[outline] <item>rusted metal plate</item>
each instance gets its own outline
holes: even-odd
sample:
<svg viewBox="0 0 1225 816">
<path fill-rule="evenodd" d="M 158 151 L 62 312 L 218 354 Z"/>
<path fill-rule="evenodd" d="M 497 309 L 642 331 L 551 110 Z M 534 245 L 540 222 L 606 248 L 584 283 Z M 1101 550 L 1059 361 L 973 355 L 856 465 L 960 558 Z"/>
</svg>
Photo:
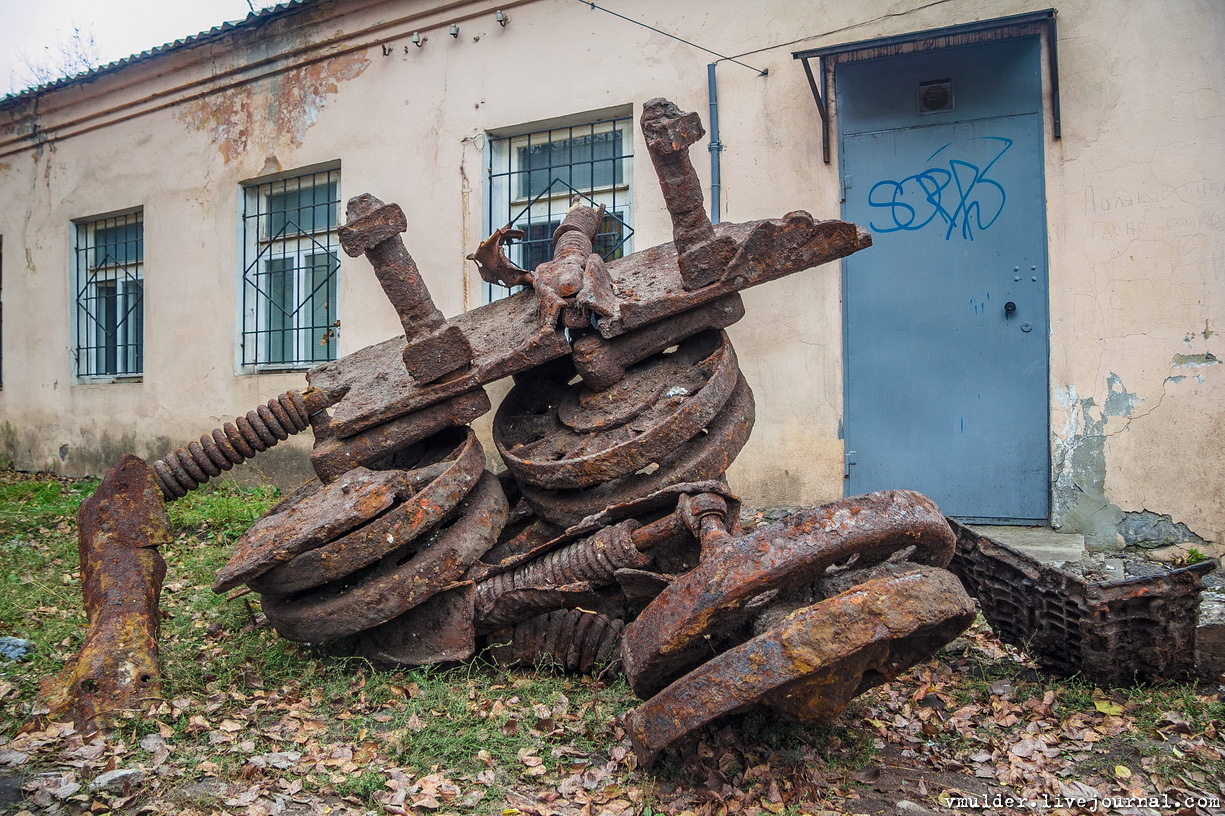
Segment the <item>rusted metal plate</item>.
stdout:
<svg viewBox="0 0 1225 816">
<path fill-rule="evenodd" d="M 141 459 L 129 454 L 107 473 L 95 492 L 81 504 L 78 513 L 78 538 L 84 605 L 88 620 L 88 631 L 79 655 L 47 689 L 49 706 L 57 715 L 71 711 L 83 731 L 91 732 L 104 725 L 107 714 L 141 709 L 151 700 L 161 696 L 161 673 L 158 659 L 159 597 L 167 567 L 156 548 L 172 541 L 162 490 L 154 470 Z"/>
<path fill-rule="evenodd" d="M 359 652 L 377 666 L 402 666 L 411 667 L 464 660 L 476 653 L 476 636 L 473 624 L 473 608 L 475 589 L 471 582 L 464 582 L 460 586 L 438 593 L 423 603 L 380 625 L 361 633 L 359 637 Z"/>
<path fill-rule="evenodd" d="M 413 476 L 407 471 L 372 471 L 356 467 L 328 486 L 320 488 L 281 512 L 260 518 L 238 541 L 230 561 L 218 573 L 212 589 L 218 593 L 227 591 L 307 551 L 321 546 L 340 537 L 379 516 L 414 492 Z"/>
<path fill-rule="evenodd" d="M 914 547 L 910 560 L 923 564 L 946 566 L 956 545 L 953 532 L 932 500 L 912 491 L 883 491 L 842 500 L 794 514 L 741 537 L 729 539 L 721 552 L 704 552 L 700 565 L 668 586 L 627 629 L 623 650 L 626 677 L 637 695 L 647 698 L 702 661 L 709 653 L 705 635 L 728 632 L 747 621 L 753 610 L 751 602 L 768 592 L 802 586 L 819 578 L 831 565 L 852 561 L 860 566 L 880 561 L 905 548 Z"/>
<path fill-rule="evenodd" d="M 720 716 L 758 704 L 767 704 L 788 718 L 822 722 L 839 713 L 854 696 L 875 684 L 895 678 L 900 672 L 927 658 L 971 625 L 977 610 L 955 576 L 938 567 L 917 567 L 912 572 L 869 581 L 849 591 L 796 612 L 769 631 L 707 661 L 624 716 L 624 723 L 642 767 L 650 766 L 664 749 L 685 735 Z"/>
<path fill-rule="evenodd" d="M 596 390 L 606 389 L 624 377 L 628 366 L 664 351 L 684 339 L 707 329 L 724 329 L 744 316 L 744 304 L 739 294 L 733 293 L 660 322 L 651 324 L 610 340 L 594 332 L 575 339 L 572 343 L 572 359 L 577 372 L 589 389 Z"/>
<path fill-rule="evenodd" d="M 541 517 L 563 526 L 577 525 L 585 518 L 603 510 L 661 490 L 672 484 L 718 479 L 732 463 L 751 433 L 754 417 L 754 405 L 751 391 L 742 376 L 724 407 L 700 434 L 681 444 L 657 461 L 637 472 L 586 489 L 548 490 L 521 483 L 524 497 Z"/>
<path fill-rule="evenodd" d="M 594 392 L 580 383 L 570 386 L 542 381 L 520 383 L 505 397 L 493 421 L 493 437 L 504 461 L 520 482 L 548 489 L 574 489 L 588 487 L 626 475 L 668 455 L 701 432 L 727 402 L 737 381 L 738 370 L 731 344 L 724 332 L 705 331 L 684 340 L 672 354 L 659 354 L 631 367 L 624 378 L 611 388 Z"/>
<path fill-rule="evenodd" d="M 485 454 L 473 430 L 456 428 L 438 434 L 444 451 L 441 458 L 408 472 L 410 481 L 417 491 L 384 514 L 344 536 L 307 551 L 246 582 L 257 592 L 281 595 L 316 587 L 344 577 L 421 537 L 450 515 L 464 497 L 474 488 L 484 471 Z"/>
<path fill-rule="evenodd" d="M 457 316 L 449 322 L 464 334 L 474 354 L 469 370 L 445 381 L 422 385 L 403 373 L 404 339 L 398 337 L 362 349 L 341 359 L 318 366 L 305 374 L 312 386 L 333 395 L 335 402 L 326 425 L 326 435 L 345 438 L 420 409 L 473 390 L 482 385 L 569 354 L 569 344 L 560 329 L 541 330 L 535 292 L 526 290 Z"/>
<path fill-rule="evenodd" d="M 618 317 L 597 319 L 597 328 L 602 335 L 610 338 L 669 317 L 728 294 L 777 279 L 851 254 L 872 245 L 870 233 L 852 223 L 839 221 L 814 221 L 808 213 L 797 211 L 778 219 L 738 223 L 725 222 L 714 226 L 716 236 L 729 238 L 739 247 L 723 278 L 712 284 L 690 291 L 685 288 L 678 264 L 675 246 L 671 242 L 640 251 L 610 263 L 608 269 L 618 302 Z"/>
<path fill-rule="evenodd" d="M 311 464 L 322 482 L 328 483 L 354 467 L 371 465 L 445 429 L 466 424 L 487 412 L 492 407 L 483 389 L 477 389 L 427 407 L 343 439 L 332 437 L 316 440 L 316 444 L 310 455 Z"/>
<path fill-rule="evenodd" d="M 283 596 L 267 595 L 263 597 L 263 609 L 269 620 L 284 638 L 302 642 L 323 642 L 354 634 L 386 622 L 425 601 L 453 582 L 492 545 L 505 521 L 507 511 L 506 500 L 496 477 L 486 472 L 473 492 L 462 502 L 457 520 L 432 531 L 430 541 L 421 546 L 411 545 L 407 552 L 393 552 L 365 570 L 323 587 Z"/>
</svg>

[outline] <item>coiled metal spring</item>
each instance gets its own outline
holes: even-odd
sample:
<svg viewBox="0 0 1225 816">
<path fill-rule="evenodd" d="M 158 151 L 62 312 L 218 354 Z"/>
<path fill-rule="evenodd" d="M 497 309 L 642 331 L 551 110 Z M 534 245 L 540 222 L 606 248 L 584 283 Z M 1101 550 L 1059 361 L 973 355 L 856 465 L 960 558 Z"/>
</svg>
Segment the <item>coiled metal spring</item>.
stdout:
<svg viewBox="0 0 1225 816">
<path fill-rule="evenodd" d="M 611 619 L 603 615 L 576 609 L 561 609 L 531 618 L 516 625 L 510 632 L 509 642 L 495 645 L 493 652 L 495 659 L 506 664 L 519 663 L 543 668 L 553 666 L 565 671 L 584 673 L 593 673 L 607 667 L 612 670 L 620 670 L 619 646 L 624 626 L 623 621 Z"/>
<path fill-rule="evenodd" d="M 248 413 L 201 437 L 199 442 L 191 442 L 152 464 L 167 502 L 182 497 L 202 484 L 250 458 L 310 426 L 309 413 L 305 398 L 296 390 L 278 396 Z"/>
<path fill-rule="evenodd" d="M 652 562 L 651 556 L 638 550 L 632 534 L 638 523 L 631 521 L 602 529 L 590 537 L 546 554 L 516 569 L 496 575 L 477 585 L 476 616 L 482 628 L 490 629 L 514 623 L 532 613 L 538 605 L 546 607 L 553 603 L 547 596 L 535 599 L 530 592 L 525 594 L 519 590 L 557 588 L 585 582 L 598 586 L 612 584 L 617 570 L 627 568 L 643 568 Z"/>
</svg>

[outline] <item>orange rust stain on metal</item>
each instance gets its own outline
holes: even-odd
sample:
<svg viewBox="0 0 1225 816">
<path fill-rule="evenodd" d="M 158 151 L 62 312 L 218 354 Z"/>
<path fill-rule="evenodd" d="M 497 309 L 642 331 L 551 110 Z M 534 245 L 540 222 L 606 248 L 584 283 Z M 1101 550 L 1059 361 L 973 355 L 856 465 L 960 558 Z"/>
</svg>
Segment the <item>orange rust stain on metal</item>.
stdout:
<svg viewBox="0 0 1225 816">
<path fill-rule="evenodd" d="M 339 90 L 342 83 L 358 78 L 371 63 L 362 50 L 290 70 L 269 79 L 219 92 L 192 102 L 182 107 L 175 115 L 184 123 L 211 136 L 225 164 L 229 165 L 257 145 L 259 149 L 287 139 L 292 146 L 300 146 L 309 127 L 317 121 L 318 113 Z"/>
</svg>

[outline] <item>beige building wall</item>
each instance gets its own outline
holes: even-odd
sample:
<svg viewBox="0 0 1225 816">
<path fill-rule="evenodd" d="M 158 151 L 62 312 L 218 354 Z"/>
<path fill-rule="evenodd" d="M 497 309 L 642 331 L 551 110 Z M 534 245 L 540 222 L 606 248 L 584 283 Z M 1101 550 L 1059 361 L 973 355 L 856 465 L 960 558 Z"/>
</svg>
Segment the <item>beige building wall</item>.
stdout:
<svg viewBox="0 0 1225 816">
<path fill-rule="evenodd" d="M 237 365 L 242 183 L 311 166 L 339 166 L 342 200 L 365 191 L 402 206 L 411 225 L 405 238 L 441 311 L 450 316 L 481 304 L 480 280 L 464 257 L 485 234 L 486 138 L 609 109 L 640 112 L 643 101 L 661 95 L 708 118 L 706 68 L 715 56 L 571 0 L 522 0 L 508 3 L 349 0 L 295 9 L 0 108 L 0 233 L 3 237 L 3 388 L 0 392 L 0 452 L 19 467 L 99 473 L 127 450 L 152 459 L 285 390 L 304 386 L 302 373 L 248 374 Z M 1225 10 L 1210 0 L 1150 4 L 1073 0 L 1057 7 L 1063 138 L 1052 139 L 1048 113 L 1046 160 L 1051 302 L 1051 424 L 1055 523 L 1110 544 L 1164 515 L 1205 540 L 1225 541 L 1225 354 L 1219 333 L 1225 305 L 1225 154 L 1222 150 Z M 920 2 L 673 2 L 619 0 L 616 11 L 769 72 L 719 63 L 723 220 L 742 221 L 804 209 L 823 219 L 839 216 L 839 165 L 822 163 L 817 111 L 801 66 L 790 52 L 1036 10 L 1019 0 Z M 838 265 L 832 264 L 747 292 L 747 317 L 730 331 L 758 404 L 754 434 L 729 475 L 733 486 L 751 504 L 813 504 L 843 495 L 841 303 Z M 145 363 L 140 382 L 88 383 L 73 380 L 69 223 L 136 207 L 143 208 L 145 228 Z M 400 325 L 365 260 L 344 258 L 339 295 L 341 355 L 397 334 Z M 641 136 L 635 132 L 632 188 L 635 251 L 670 240 L 670 226 Z M 304 438 L 289 441 L 244 467 L 287 481 L 306 474 Z M 704 141 L 693 148 L 694 165 L 708 186 L 710 165 Z"/>
</svg>

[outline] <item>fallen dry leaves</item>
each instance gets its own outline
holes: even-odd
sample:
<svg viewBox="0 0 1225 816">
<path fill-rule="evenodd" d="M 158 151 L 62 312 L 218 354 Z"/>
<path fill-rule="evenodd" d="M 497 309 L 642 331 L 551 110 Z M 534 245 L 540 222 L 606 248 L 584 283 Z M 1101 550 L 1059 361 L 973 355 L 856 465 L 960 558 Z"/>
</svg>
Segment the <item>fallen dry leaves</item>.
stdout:
<svg viewBox="0 0 1225 816">
<path fill-rule="evenodd" d="M 506 816 L 583 816 L 669 814 L 688 816 L 967 812 L 1001 814 L 1047 813 L 1062 816 L 1092 812 L 1087 803 L 1126 803 L 1101 813 L 1192 816 L 1225 813 L 1210 801 L 1225 798 L 1225 746 L 1222 723 L 1175 710 L 1153 713 L 1133 695 L 1047 679 L 980 624 L 930 663 L 865 695 L 834 725 L 821 728 L 786 727 L 759 713 L 719 723 L 684 742 L 652 773 L 641 772 L 614 717 L 592 718 L 592 702 L 576 703 L 563 692 L 549 701 L 531 700 L 511 683 L 496 687 L 505 696 L 490 698 L 478 677 L 455 683 L 454 712 L 431 706 L 416 683 L 401 683 L 396 674 L 356 676 L 345 693 L 326 693 L 304 681 L 273 688 L 232 689 L 160 702 L 108 737 L 85 737 L 71 723 L 31 721 L 20 732 L 0 740 L 0 779 L 18 779 L 22 798 L 8 812 L 34 814 L 327 814 L 502 814 Z M 498 724 L 498 732 L 523 743 L 511 754 L 481 748 L 471 757 L 473 770 L 403 764 L 401 747 L 443 725 L 452 730 L 482 719 Z M 1219 709 L 1219 688 L 1181 691 Z M 378 704 L 367 686 L 382 682 L 391 691 Z"/>
</svg>

